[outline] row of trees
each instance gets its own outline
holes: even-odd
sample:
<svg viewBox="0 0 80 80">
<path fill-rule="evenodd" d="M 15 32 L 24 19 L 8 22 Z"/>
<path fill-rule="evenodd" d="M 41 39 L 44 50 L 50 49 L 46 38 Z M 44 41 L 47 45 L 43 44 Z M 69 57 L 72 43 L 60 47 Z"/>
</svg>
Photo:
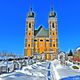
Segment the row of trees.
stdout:
<svg viewBox="0 0 80 80">
<path fill-rule="evenodd" d="M 3 52 L 0 52 L 0 57 L 16 57 L 16 55 L 14 53 L 5 51 L 1 51 Z"/>
<path fill-rule="evenodd" d="M 80 51 L 71 52 L 73 51 L 71 49 L 68 54 L 68 56 L 72 56 L 79 57 L 80 59 Z M 73 55 L 73 53 L 74 53 L 74 54 Z"/>
<path fill-rule="evenodd" d="M 73 53 L 71 49 L 68 54 L 68 56 L 73 56 Z"/>
</svg>

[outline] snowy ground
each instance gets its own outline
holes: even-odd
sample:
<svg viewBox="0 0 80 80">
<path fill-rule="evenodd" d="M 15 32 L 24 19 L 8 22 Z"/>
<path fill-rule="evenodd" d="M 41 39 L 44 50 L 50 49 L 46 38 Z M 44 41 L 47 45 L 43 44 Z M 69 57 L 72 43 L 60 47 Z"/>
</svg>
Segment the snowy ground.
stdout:
<svg viewBox="0 0 80 80">
<path fill-rule="evenodd" d="M 40 62 L 42 63 L 39 62 L 37 63 L 32 65 L 28 65 L 28 66 L 22 68 L 22 70 L 16 70 L 15 72 L 11 73 L 7 74 L 9 73 L 5 74 L 0 75 L 0 80 L 51 80 L 50 77 L 51 73 L 50 72 L 50 62 Z"/>
<path fill-rule="evenodd" d="M 51 62 L 52 70 L 53 68 L 53 73 L 55 76 L 54 77 L 56 80 L 80 80 L 80 72 L 75 71 L 70 68 L 70 66 L 61 65 L 58 60 L 55 60 Z M 65 78 L 66 78 L 67 79 L 65 79 Z"/>
<path fill-rule="evenodd" d="M 71 80 L 80 80 L 80 73 L 78 72 L 73 71 L 69 66 L 65 66 L 60 64 L 58 60 L 54 60 L 54 61 L 38 62 L 32 65 L 28 65 L 24 67 L 20 70 L 15 70 L 15 72 L 3 74 L 0 75 L 0 80 L 68 80 L 68 79 Z M 68 78 L 73 76 L 73 79 L 72 78 L 70 79 Z M 78 77 L 74 79 L 74 76 Z M 65 79 L 66 77 L 67 79 Z"/>
</svg>

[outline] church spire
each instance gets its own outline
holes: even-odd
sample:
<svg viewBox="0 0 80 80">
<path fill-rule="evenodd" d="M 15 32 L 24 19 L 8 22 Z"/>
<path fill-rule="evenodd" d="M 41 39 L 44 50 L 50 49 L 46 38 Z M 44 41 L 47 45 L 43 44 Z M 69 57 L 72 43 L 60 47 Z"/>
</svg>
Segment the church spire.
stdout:
<svg viewBox="0 0 80 80">
<path fill-rule="evenodd" d="M 34 17 L 34 13 L 32 9 L 32 5 L 30 8 L 30 10 L 28 14 L 29 19 L 30 17 Z"/>
<path fill-rule="evenodd" d="M 53 8 L 53 1 L 51 1 L 51 11 L 55 10 Z"/>
<path fill-rule="evenodd" d="M 51 8 L 50 6 L 51 9 L 49 15 L 49 17 L 55 17 L 56 16 L 56 12 L 55 14 L 53 6 L 53 1 L 51 1 Z"/>
<path fill-rule="evenodd" d="M 30 11 L 32 11 L 32 4 L 30 7 Z"/>
</svg>

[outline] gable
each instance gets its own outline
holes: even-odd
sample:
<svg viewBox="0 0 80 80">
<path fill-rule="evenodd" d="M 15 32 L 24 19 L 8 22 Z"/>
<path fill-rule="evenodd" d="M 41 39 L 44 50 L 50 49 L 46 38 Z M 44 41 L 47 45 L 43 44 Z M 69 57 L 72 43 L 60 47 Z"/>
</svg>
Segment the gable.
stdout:
<svg viewBox="0 0 80 80">
<path fill-rule="evenodd" d="M 36 37 L 49 37 L 49 31 L 44 29 L 41 25 L 39 29 L 34 31 Z"/>
</svg>

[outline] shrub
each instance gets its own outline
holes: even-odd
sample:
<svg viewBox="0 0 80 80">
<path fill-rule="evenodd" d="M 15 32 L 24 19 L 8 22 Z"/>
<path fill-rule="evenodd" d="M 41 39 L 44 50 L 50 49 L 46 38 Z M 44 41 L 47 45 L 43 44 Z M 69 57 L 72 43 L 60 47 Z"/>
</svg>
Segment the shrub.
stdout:
<svg viewBox="0 0 80 80">
<path fill-rule="evenodd" d="M 79 69 L 79 67 L 75 66 L 71 66 L 75 69 Z"/>
</svg>

